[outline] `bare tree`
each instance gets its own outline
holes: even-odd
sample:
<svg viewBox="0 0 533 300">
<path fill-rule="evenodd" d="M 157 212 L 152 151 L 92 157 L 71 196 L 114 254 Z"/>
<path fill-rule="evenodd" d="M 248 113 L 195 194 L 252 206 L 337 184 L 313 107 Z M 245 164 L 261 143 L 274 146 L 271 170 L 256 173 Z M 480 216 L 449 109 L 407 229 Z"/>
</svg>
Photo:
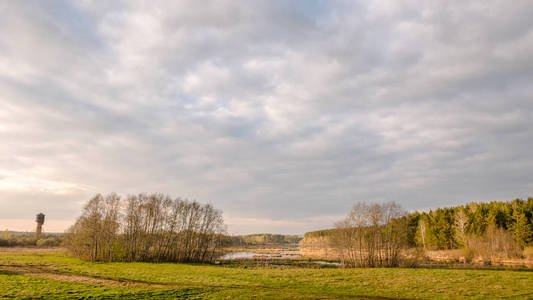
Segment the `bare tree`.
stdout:
<svg viewBox="0 0 533 300">
<path fill-rule="evenodd" d="M 141 194 L 134 196 L 129 196 L 124 202 L 115 194 L 110 194 L 104 198 L 100 195 L 93 197 L 85 207 L 82 215 L 68 232 L 67 245 L 76 256 L 93 261 L 184 261 L 199 262 L 212 260 L 224 229 L 223 219 L 221 213 L 210 205 L 202 205 L 195 201 L 191 202 L 179 198 L 174 200 L 162 194 Z"/>
<path fill-rule="evenodd" d="M 353 267 L 362 266 L 374 267 L 375 266 L 397 266 L 400 262 L 400 252 L 402 248 L 406 243 L 407 222 L 406 222 L 405 213 L 398 204 L 392 202 L 383 204 L 374 204 L 370 205 L 362 203 L 358 203 L 353 206 L 352 210 L 344 220 L 336 224 L 337 229 L 333 234 L 331 238 L 331 246 L 338 250 L 344 265 Z"/>
<path fill-rule="evenodd" d="M 485 263 L 489 263 L 503 259 L 509 258 L 520 257 L 522 254 L 522 248 L 515 240 L 510 232 L 502 228 L 497 227 L 494 223 L 491 223 L 483 235 L 479 236 L 469 236 L 468 239 L 469 240 L 468 247 L 475 255 L 481 257 Z"/>
<path fill-rule="evenodd" d="M 455 236 L 457 241 L 461 243 L 463 246 L 468 247 L 467 231 L 468 221 L 469 223 L 468 217 L 464 211 L 464 209 L 460 209 L 455 215 L 454 222 Z"/>
<path fill-rule="evenodd" d="M 418 229 L 419 229 L 419 233 L 420 239 L 422 243 L 424 251 L 426 248 L 426 224 L 425 220 L 421 219 L 420 218 Z"/>
</svg>

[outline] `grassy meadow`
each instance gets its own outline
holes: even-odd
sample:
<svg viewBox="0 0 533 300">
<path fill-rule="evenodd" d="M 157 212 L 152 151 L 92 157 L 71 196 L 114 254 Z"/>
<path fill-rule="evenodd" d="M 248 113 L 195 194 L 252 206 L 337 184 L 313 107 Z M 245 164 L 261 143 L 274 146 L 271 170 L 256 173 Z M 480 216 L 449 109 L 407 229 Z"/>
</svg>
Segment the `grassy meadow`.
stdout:
<svg viewBox="0 0 533 300">
<path fill-rule="evenodd" d="M 197 299 L 252 299 L 337 299 L 370 298 L 374 299 L 397 298 L 425 298 L 454 299 L 471 297 L 478 298 L 500 298 L 533 299 L 533 271 L 430 269 L 375 268 L 361 269 L 282 267 L 233 267 L 215 265 L 156 263 L 98 263 L 81 261 L 64 253 L 38 253 L 0 253 L 0 298 L 78 299 L 83 298 L 145 298 L 152 297 L 162 299 L 184 298 Z"/>
</svg>

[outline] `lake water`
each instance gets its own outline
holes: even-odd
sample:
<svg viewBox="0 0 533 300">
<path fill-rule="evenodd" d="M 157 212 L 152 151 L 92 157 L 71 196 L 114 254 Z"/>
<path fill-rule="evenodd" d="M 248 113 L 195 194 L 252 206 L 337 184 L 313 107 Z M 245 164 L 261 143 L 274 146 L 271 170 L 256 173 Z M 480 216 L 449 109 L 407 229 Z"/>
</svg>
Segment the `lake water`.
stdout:
<svg viewBox="0 0 533 300">
<path fill-rule="evenodd" d="M 245 259 L 263 258 L 270 259 L 280 259 L 297 258 L 301 258 L 301 254 L 296 250 L 284 250 L 286 251 L 281 251 L 277 253 L 269 253 L 247 252 L 234 252 L 228 253 L 219 258 L 221 260 Z"/>
<path fill-rule="evenodd" d="M 261 259 L 292 259 L 303 258 L 298 250 L 284 250 L 277 253 L 262 253 L 246 251 L 240 252 L 233 252 L 227 253 L 219 258 L 219 260 L 237 260 L 242 259 L 246 260 Z M 301 261 L 303 262 L 307 262 L 324 265 L 341 266 L 341 263 L 337 262 L 324 261 L 318 260 L 314 260 L 310 261 Z"/>
</svg>

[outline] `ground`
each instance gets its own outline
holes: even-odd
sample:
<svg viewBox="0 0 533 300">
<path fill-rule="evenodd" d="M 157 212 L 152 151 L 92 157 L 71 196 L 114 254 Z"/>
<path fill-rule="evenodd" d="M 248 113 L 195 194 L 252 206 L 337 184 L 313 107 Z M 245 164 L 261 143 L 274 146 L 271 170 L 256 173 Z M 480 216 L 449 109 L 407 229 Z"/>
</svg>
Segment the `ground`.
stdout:
<svg viewBox="0 0 533 300">
<path fill-rule="evenodd" d="M 479 270 L 378 268 L 368 269 L 279 267 L 233 267 L 210 265 L 164 263 L 160 264 L 142 263 L 95 263 L 78 260 L 63 252 L 0 252 L 0 298 L 78 299 L 83 298 L 144 298 L 173 299 L 178 298 L 209 299 L 343 299 L 432 298 L 443 299 L 474 298 L 496 298 L 533 299 L 533 271 Z"/>
</svg>

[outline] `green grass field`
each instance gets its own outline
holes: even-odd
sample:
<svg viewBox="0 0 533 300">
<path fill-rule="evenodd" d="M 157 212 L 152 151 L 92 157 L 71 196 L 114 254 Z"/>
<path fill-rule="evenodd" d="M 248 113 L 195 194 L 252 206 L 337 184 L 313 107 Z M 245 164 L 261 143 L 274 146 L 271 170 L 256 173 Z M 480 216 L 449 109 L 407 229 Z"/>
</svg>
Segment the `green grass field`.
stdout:
<svg viewBox="0 0 533 300">
<path fill-rule="evenodd" d="M 181 298 L 202 299 L 206 298 L 215 299 L 339 299 L 368 298 L 372 299 L 391 298 L 423 298 L 454 299 L 471 297 L 478 298 L 494 298 L 533 299 L 533 272 L 521 271 L 477 270 L 376 268 L 370 269 L 300 268 L 296 267 L 274 268 L 248 268 L 190 264 L 112 263 L 91 263 L 72 258 L 63 253 L 0 253 L 0 298 L 78 299 L 83 298 L 145 298 L 170 299 Z"/>
</svg>

